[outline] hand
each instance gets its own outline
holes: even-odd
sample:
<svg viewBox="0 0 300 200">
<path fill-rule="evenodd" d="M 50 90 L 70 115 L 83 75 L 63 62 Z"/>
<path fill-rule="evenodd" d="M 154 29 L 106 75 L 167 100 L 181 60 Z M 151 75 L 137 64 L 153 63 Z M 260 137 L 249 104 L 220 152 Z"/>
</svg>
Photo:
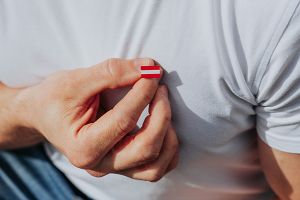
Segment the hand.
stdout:
<svg viewBox="0 0 300 200">
<path fill-rule="evenodd" d="M 137 179 L 156 181 L 176 165 L 178 155 L 177 150 L 178 142 L 175 132 L 170 123 L 171 114 L 166 87 L 161 85 L 158 89 L 159 79 L 140 79 L 140 72 L 136 67 L 143 65 L 151 65 L 155 63 L 150 59 L 123 60 L 119 59 L 111 59 L 91 67 L 59 72 L 54 74 L 38 85 L 21 90 L 16 98 L 19 111 L 19 119 L 23 126 L 36 129 L 51 143 L 67 157 L 73 165 L 86 170 L 94 176 L 102 176 L 108 173 L 119 173 Z M 100 94 L 107 89 L 113 89 L 134 84 L 134 86 L 116 106 L 97 119 L 97 111 L 101 103 Z M 137 120 L 144 109 L 151 101 L 150 114 L 145 121 L 143 126 L 135 137 L 126 135 L 135 128 Z"/>
</svg>

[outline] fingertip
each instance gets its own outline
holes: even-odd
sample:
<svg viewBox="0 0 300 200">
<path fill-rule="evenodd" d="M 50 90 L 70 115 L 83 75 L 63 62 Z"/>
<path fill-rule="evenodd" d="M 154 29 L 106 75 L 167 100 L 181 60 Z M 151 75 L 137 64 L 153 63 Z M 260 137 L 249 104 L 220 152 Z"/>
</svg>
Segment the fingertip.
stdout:
<svg viewBox="0 0 300 200">
<path fill-rule="evenodd" d="M 139 58 L 133 59 L 133 62 L 136 68 L 139 69 L 141 76 L 141 78 L 151 79 L 157 81 L 155 82 L 159 82 L 161 79 L 163 75 L 164 71 L 160 64 L 158 62 L 151 58 L 147 58 L 147 57 L 145 58 Z M 159 67 L 159 73 L 157 75 L 155 71 L 154 74 L 143 74 L 143 70 L 142 67 L 151 67 L 148 69 L 143 69 L 146 70 L 154 70 L 153 67 Z M 158 70 L 158 69 L 154 69 L 157 70 Z"/>
</svg>

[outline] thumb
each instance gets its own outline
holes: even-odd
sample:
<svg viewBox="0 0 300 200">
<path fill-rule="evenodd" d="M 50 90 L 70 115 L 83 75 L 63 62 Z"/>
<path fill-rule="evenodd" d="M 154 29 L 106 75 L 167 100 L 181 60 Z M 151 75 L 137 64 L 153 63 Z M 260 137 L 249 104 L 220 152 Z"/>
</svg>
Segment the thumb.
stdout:
<svg viewBox="0 0 300 200">
<path fill-rule="evenodd" d="M 99 64 L 97 64 L 88 68 L 84 68 L 80 70 L 79 75 L 80 76 L 79 81 L 78 89 L 80 90 L 81 96 L 88 98 L 92 96 L 97 94 L 106 89 L 112 89 L 116 88 L 123 87 L 133 84 L 141 77 L 139 67 L 143 65 L 154 65 L 154 61 L 149 58 L 139 58 L 130 60 L 113 58 L 105 61 Z"/>
</svg>

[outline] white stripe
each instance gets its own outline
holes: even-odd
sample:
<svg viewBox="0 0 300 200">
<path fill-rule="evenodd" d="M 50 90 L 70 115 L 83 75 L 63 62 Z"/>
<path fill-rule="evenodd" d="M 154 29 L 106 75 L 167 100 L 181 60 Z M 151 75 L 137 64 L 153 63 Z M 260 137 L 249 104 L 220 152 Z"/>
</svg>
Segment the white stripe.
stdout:
<svg viewBox="0 0 300 200">
<path fill-rule="evenodd" d="M 160 74 L 160 70 L 141 70 L 141 74 Z"/>
</svg>

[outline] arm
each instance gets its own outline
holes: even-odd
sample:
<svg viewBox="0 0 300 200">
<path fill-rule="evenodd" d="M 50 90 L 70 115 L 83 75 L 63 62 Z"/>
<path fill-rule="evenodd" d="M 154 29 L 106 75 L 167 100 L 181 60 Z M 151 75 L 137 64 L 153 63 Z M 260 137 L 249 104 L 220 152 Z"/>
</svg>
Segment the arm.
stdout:
<svg viewBox="0 0 300 200">
<path fill-rule="evenodd" d="M 18 118 L 18 107 L 16 101 L 16 96 L 20 89 L 16 89 L 10 88 L 6 86 L 0 82 L 0 149 L 11 149 L 29 146 L 33 145 L 42 141 L 43 139 L 42 135 L 34 129 L 24 127 L 21 122 Z"/>
<path fill-rule="evenodd" d="M 289 22 L 285 28 L 274 49 L 265 69 L 262 78 L 257 83 L 256 99 L 258 104 L 255 109 L 256 111 L 256 126 L 259 137 L 258 145 L 258 149 L 263 170 L 271 187 L 281 200 L 299 200 L 300 198 L 300 114 L 300 33 L 300 7 L 298 6 Z"/>
<path fill-rule="evenodd" d="M 0 89 L 1 93 L 0 126 L 0 133 L 0 148 L 14 148 L 33 144 L 39 142 L 41 135 L 67 157 L 71 163 L 77 167 L 85 170 L 93 176 L 103 176 L 109 173 L 118 173 L 136 179 L 152 181 L 157 181 L 165 174 L 176 166 L 178 154 L 178 143 L 176 134 L 171 122 L 171 113 L 167 90 L 166 86 L 159 86 L 159 79 L 142 79 L 137 66 L 148 65 L 154 65 L 154 61 L 150 59 L 136 59 L 132 60 L 110 59 L 103 62 L 87 68 L 61 71 L 51 75 L 39 84 L 22 89 L 10 89 L 2 84 Z M 98 118 L 97 113 L 101 101 L 100 94 L 107 89 L 114 89 L 130 85 L 134 85 L 125 96 L 111 109 Z M 141 114 L 149 104 L 149 114 L 141 127 L 134 136 L 129 134 L 134 129 Z"/>
<path fill-rule="evenodd" d="M 270 185 L 273 190 L 279 198 L 281 200 L 296 200 L 300 199 L 300 154 L 296 154 L 283 152 L 270 147 L 263 142 L 260 138 L 258 142 L 258 147 L 260 159 L 263 170 Z"/>
</svg>

